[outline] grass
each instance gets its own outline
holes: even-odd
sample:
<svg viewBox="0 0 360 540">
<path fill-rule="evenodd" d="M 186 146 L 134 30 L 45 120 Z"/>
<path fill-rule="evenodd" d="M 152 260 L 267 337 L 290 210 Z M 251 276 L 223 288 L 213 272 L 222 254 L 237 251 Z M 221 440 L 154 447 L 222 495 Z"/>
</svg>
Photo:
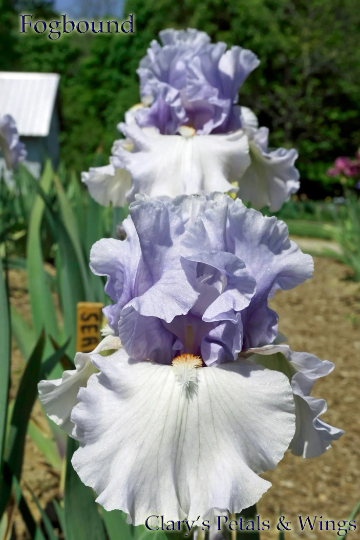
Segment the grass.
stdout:
<svg viewBox="0 0 360 540">
<path fill-rule="evenodd" d="M 303 220 L 295 220 L 287 219 L 285 221 L 288 226 L 290 235 L 293 235 L 326 240 L 334 240 L 337 231 L 337 227 L 328 223 L 324 223 L 320 222 Z"/>
</svg>

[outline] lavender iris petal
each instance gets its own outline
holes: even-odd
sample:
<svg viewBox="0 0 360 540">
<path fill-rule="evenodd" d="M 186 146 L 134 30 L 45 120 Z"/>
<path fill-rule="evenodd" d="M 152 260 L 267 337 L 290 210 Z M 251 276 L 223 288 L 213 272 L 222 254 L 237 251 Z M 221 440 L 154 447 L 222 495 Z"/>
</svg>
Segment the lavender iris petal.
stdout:
<svg viewBox="0 0 360 540">
<path fill-rule="evenodd" d="M 120 338 L 127 353 L 137 360 L 152 359 L 168 365 L 179 353 L 185 352 L 200 356 L 207 365 L 235 360 L 243 349 L 271 343 L 277 332 L 277 314 L 268 308 L 268 300 L 277 289 L 290 289 L 312 276 L 312 259 L 289 240 L 286 224 L 273 218 L 268 218 L 223 194 L 216 193 L 209 196 L 182 196 L 175 199 L 154 199 L 141 195 L 130 206 L 130 215 L 125 224 L 128 239 L 122 241 L 110 239 L 97 242 L 91 253 L 91 268 L 97 275 L 108 275 L 106 290 L 114 303 L 104 309 L 111 327 Z"/>
<path fill-rule="evenodd" d="M 0 118 L 0 149 L 4 157 L 8 169 L 11 169 L 17 166 L 18 164 L 26 159 L 27 155 L 25 144 L 20 141 L 19 135 L 15 121 L 11 115 L 5 115 Z"/>
<path fill-rule="evenodd" d="M 223 133 L 239 129 L 241 125 L 240 107 L 232 107 L 237 101 L 238 90 L 247 77 L 258 65 L 259 61 L 255 54 L 236 45 L 226 52 L 226 44 L 221 42 L 212 44 L 208 35 L 193 29 L 180 31 L 170 29 L 160 33 L 161 45 L 156 41 L 152 42 L 146 57 L 141 60 L 138 72 L 140 78 L 142 98 L 152 97 L 151 107 L 136 112 L 136 120 L 140 127 L 155 127 L 163 134 L 176 134 L 181 125 L 190 124 L 198 134 Z"/>
</svg>

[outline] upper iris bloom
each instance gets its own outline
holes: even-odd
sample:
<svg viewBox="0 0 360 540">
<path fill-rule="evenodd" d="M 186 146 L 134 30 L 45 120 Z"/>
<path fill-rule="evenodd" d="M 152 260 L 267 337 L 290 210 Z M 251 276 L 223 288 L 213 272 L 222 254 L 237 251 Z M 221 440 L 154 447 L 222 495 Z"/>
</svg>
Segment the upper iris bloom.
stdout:
<svg viewBox="0 0 360 540">
<path fill-rule="evenodd" d="M 223 194 L 181 197 L 172 201 L 139 197 L 130 207 L 130 216 L 125 220 L 126 240 L 105 239 L 94 244 L 91 254 L 91 268 L 96 275 L 107 275 L 106 291 L 114 303 L 104 310 L 115 336 L 106 337 L 101 347 L 119 350 L 104 358 L 98 351 L 88 354 L 78 353 L 75 359 L 76 370 L 64 373 L 62 380 L 40 382 L 40 397 L 50 417 L 80 441 L 80 448 L 73 456 L 73 466 L 83 481 L 98 493 L 98 502 L 108 510 L 120 509 L 127 513 L 131 522 L 141 524 L 149 515 L 164 515 L 169 520 L 206 518 L 218 511 L 235 513 L 255 503 L 271 485 L 257 475 L 275 467 L 288 447 L 296 454 L 311 457 L 321 454 L 342 432 L 317 419 L 325 409 L 325 402 L 308 396 L 315 380 L 331 371 L 332 364 L 305 353 L 294 353 L 279 341 L 276 313 L 268 308 L 268 300 L 277 289 L 289 290 L 312 275 L 312 259 L 289 240 L 286 225 L 275 218 L 268 218 Z"/>
<path fill-rule="evenodd" d="M 170 29 L 160 32 L 161 45 L 156 41 L 152 42 L 146 57 L 141 60 L 139 70 L 142 103 L 133 107 L 126 115 L 125 122 L 118 125 L 126 140 L 115 142 L 112 151 L 111 164 L 105 168 L 94 168 L 83 174 L 83 180 L 87 185 L 93 198 L 101 204 L 123 205 L 125 200 L 132 202 L 138 192 L 154 197 L 166 195 L 172 197 L 184 194 L 209 193 L 214 191 L 237 192 L 241 198 L 250 201 L 254 207 L 270 206 L 271 211 L 276 211 L 299 186 L 298 173 L 293 164 L 298 154 L 293 150 L 280 149 L 269 153 L 263 133 L 258 134 L 251 130 L 252 122 L 248 122 L 248 109 L 238 106 L 238 92 L 245 79 L 260 63 L 254 52 L 235 46 L 226 51 L 226 43 L 211 44 L 208 34 L 192 29 L 177 31 Z"/>
<path fill-rule="evenodd" d="M 259 65 L 259 60 L 254 53 L 235 45 L 226 52 L 226 44 L 221 42 L 211 45 L 209 36 L 205 33 L 192 29 L 177 31 L 169 29 L 159 33 L 163 47 L 156 40 L 152 41 L 146 57 L 141 60 L 138 72 L 140 78 L 141 98 L 151 103 L 150 107 L 137 110 L 136 116 L 137 124 L 142 127 L 155 127 L 162 135 L 175 135 L 181 126 L 191 126 L 198 135 L 208 135 L 212 133 L 226 133 L 242 128 L 241 109 L 237 104 L 239 89 L 249 74 Z"/>
<path fill-rule="evenodd" d="M 25 144 L 20 141 L 19 136 L 14 119 L 9 115 L 4 115 L 0 120 L 0 149 L 5 161 L 7 168 L 11 169 L 17 166 L 18 163 L 25 160 L 27 155 L 27 152 L 25 148 Z"/>
</svg>

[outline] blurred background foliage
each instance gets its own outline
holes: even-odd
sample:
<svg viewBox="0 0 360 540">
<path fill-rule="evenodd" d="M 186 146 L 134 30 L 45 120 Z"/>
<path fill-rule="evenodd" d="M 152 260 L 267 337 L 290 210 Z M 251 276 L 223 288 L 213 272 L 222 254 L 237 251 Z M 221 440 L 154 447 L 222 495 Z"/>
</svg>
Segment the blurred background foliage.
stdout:
<svg viewBox="0 0 360 540">
<path fill-rule="evenodd" d="M 253 109 L 259 116 L 260 124 L 269 127 L 271 132 L 270 144 L 274 147 L 296 147 L 300 156 L 298 163 L 302 180 L 301 191 L 314 200 L 342 193 L 342 188 L 337 179 L 328 177 L 325 172 L 337 156 L 353 154 L 359 145 L 360 135 L 359 115 L 360 109 L 360 49 L 358 45 L 360 26 L 360 3 L 356 0 L 214 0 L 188 0 L 178 3 L 168 0 L 126 0 L 123 18 L 133 12 L 135 20 L 135 34 L 68 34 L 55 41 L 48 38 L 47 33 L 37 34 L 29 30 L 26 36 L 19 33 L 19 13 L 31 13 L 46 20 L 59 18 L 52 3 L 39 0 L 11 2 L 7 0 L 0 0 L 0 70 L 56 72 L 61 75 L 60 93 L 62 158 L 67 165 L 81 171 L 92 165 L 95 153 L 99 148 L 109 155 L 113 141 L 120 136 L 115 126 L 123 119 L 125 111 L 139 99 L 139 88 L 136 70 L 151 40 L 165 27 L 184 28 L 190 26 L 206 31 L 214 41 L 223 40 L 229 45 L 239 45 L 252 50 L 260 57 L 261 64 L 250 76 L 240 91 L 240 103 Z"/>
</svg>

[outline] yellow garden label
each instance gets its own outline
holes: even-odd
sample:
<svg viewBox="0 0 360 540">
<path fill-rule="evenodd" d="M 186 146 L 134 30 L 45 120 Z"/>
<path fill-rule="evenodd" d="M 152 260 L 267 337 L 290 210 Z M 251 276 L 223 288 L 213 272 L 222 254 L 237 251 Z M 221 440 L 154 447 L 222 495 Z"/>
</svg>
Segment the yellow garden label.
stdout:
<svg viewBox="0 0 360 540">
<path fill-rule="evenodd" d="M 77 322 L 76 345 L 76 352 L 91 352 L 98 344 L 100 340 L 100 330 L 102 319 L 102 308 L 105 306 L 101 303 L 95 302 L 79 302 L 77 305 Z"/>
</svg>

